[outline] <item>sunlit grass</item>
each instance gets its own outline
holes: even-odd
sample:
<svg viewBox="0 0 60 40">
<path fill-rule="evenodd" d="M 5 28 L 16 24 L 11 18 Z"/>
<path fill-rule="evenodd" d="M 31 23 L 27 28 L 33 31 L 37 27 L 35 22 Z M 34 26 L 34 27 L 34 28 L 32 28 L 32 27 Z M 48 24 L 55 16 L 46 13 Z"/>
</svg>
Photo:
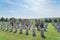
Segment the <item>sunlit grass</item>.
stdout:
<svg viewBox="0 0 60 40">
<path fill-rule="evenodd" d="M 36 30 L 36 37 L 33 37 L 32 33 L 32 29 L 30 30 L 29 31 L 29 35 L 27 35 L 26 36 L 25 31 L 24 29 L 22 34 L 19 34 L 19 30 L 17 33 L 10 32 L 6 31 L 8 32 L 0 30 L 0 40 L 60 40 L 60 33 L 58 33 L 56 29 L 50 24 L 48 26 L 47 32 L 45 32 L 46 39 L 41 38 L 40 33 L 40 32 Z"/>
</svg>

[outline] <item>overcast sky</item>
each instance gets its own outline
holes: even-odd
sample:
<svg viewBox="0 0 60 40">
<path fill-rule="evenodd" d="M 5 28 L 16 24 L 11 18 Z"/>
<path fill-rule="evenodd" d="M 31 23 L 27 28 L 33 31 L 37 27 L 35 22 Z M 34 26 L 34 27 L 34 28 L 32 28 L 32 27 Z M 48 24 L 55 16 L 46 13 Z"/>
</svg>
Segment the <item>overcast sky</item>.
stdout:
<svg viewBox="0 0 60 40">
<path fill-rule="evenodd" d="M 60 0 L 0 0 L 0 17 L 15 17 L 20 18 L 18 17 L 25 18 L 39 18 L 52 17 L 60 17 Z"/>
</svg>

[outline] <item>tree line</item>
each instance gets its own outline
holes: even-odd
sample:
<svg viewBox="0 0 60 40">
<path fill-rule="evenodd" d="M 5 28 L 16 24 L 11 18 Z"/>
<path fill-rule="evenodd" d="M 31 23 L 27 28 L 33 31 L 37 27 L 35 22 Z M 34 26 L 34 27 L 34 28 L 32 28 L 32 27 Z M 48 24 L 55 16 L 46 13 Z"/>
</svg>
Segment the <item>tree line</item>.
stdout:
<svg viewBox="0 0 60 40">
<path fill-rule="evenodd" d="M 10 20 L 14 21 L 18 20 L 21 21 L 21 18 L 17 18 L 19 19 L 13 17 L 9 18 L 6 18 L 2 17 L 1 16 L 0 21 L 3 21 L 8 22 Z M 60 18 L 38 18 L 40 20 L 44 19 L 43 20 L 45 21 L 43 22 L 49 22 L 56 21 L 60 21 Z M 37 18 L 34 19 L 33 20 L 34 20 Z M 29 19 L 31 20 L 33 19 Z"/>
</svg>

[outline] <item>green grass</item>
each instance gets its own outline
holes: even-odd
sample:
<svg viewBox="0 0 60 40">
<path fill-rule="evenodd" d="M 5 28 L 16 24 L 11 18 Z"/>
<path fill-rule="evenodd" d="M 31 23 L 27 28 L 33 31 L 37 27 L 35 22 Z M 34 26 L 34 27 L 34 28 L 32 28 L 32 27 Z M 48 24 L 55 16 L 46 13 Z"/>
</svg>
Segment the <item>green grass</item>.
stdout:
<svg viewBox="0 0 60 40">
<path fill-rule="evenodd" d="M 0 40 L 60 40 L 60 33 L 58 33 L 56 29 L 50 24 L 48 26 L 47 32 L 45 32 L 46 39 L 42 39 L 40 35 L 40 31 L 39 33 L 36 29 L 36 32 L 37 36 L 35 37 L 32 36 L 32 30 L 29 30 L 29 35 L 25 35 L 25 31 L 24 29 L 22 34 L 19 34 L 19 32 L 15 33 L 11 32 L 6 31 L 8 32 L 0 30 Z"/>
</svg>

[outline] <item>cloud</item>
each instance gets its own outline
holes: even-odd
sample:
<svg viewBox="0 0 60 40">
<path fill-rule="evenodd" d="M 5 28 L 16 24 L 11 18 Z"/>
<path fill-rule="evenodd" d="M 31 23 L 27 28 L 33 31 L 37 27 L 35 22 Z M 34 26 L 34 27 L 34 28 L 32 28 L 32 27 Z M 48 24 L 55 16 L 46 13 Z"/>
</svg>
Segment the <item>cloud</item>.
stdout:
<svg viewBox="0 0 60 40">
<path fill-rule="evenodd" d="M 55 1 L 50 0 L 52 1 L 48 0 L 28 0 L 30 1 L 26 0 L 25 1 L 29 4 L 27 5 L 31 7 L 29 7 L 30 9 L 31 10 L 35 13 L 32 13 L 38 17 L 57 17 L 55 16 L 59 17 L 60 17 L 60 16 L 57 15 L 60 15 L 59 13 L 60 13 L 60 11 L 59 11 L 60 9 L 59 10 L 60 7 L 59 5 L 60 5 L 60 4 L 57 6 L 55 4 L 59 3 Z M 52 6 L 52 4 L 53 4 L 53 5 Z"/>
<path fill-rule="evenodd" d="M 14 5 L 15 3 L 10 0 L 5 0 L 5 2 L 9 4 Z"/>
<path fill-rule="evenodd" d="M 47 5 L 46 5 L 47 3 L 46 3 L 47 1 L 44 0 L 29 0 L 29 1 L 28 0 L 25 0 L 28 3 L 28 6 L 30 10 L 32 10 L 33 12 L 38 12 L 42 10 L 42 11 L 45 10 L 47 8 Z M 46 7 L 45 6 L 46 6 Z M 45 7 L 45 8 L 44 7 Z"/>
<path fill-rule="evenodd" d="M 10 0 L 6 0 L 3 2 L 7 2 L 5 3 L 9 4 L 13 6 L 5 10 L 6 12 L 4 13 L 9 13 L 13 15 L 11 16 L 15 16 L 16 18 L 16 16 L 25 17 L 60 17 L 59 14 L 60 16 L 60 10 L 59 12 L 60 8 L 60 4 L 58 0 L 56 3 L 56 0 L 55 1 L 49 0 L 21 0 L 23 1 L 19 0 L 21 1 L 17 0 L 17 2 L 14 0 L 15 1 Z"/>
</svg>

